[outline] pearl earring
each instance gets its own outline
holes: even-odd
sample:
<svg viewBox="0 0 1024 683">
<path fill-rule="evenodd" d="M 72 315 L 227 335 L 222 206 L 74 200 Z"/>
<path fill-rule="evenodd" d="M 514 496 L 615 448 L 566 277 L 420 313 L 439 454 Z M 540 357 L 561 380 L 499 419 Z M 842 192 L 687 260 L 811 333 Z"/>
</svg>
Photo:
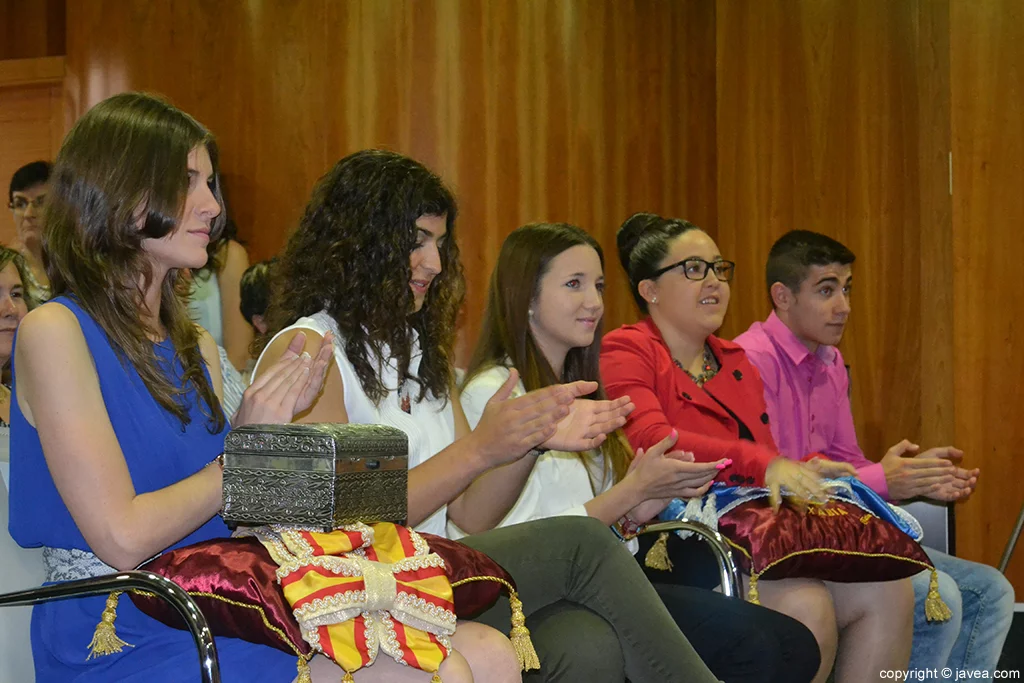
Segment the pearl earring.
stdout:
<svg viewBox="0 0 1024 683">
<path fill-rule="evenodd" d="M 533 317 L 534 316 L 534 312 L 533 309 L 528 309 L 528 315 L 529 317 Z"/>
<path fill-rule="evenodd" d="M 656 296 L 654 296 L 653 298 L 652 296 L 651 302 L 652 304 L 656 304 L 658 300 Z"/>
</svg>

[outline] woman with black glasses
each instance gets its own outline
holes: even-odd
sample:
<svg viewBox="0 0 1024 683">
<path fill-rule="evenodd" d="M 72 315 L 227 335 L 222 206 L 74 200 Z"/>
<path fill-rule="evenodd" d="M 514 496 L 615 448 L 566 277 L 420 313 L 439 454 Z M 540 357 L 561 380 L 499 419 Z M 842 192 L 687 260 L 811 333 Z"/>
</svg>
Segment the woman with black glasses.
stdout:
<svg viewBox="0 0 1024 683">
<path fill-rule="evenodd" d="M 635 406 L 624 429 L 633 449 L 649 449 L 677 429 L 677 449 L 693 452 L 698 463 L 729 458 L 733 464 L 716 477 L 727 484 L 770 488 L 772 505 L 778 507 L 782 487 L 801 499 L 825 499 L 819 478 L 855 474 L 847 464 L 815 458 L 803 463 L 781 457 L 770 432 L 760 376 L 740 346 L 714 336 L 726 315 L 735 263 L 723 259 L 713 239 L 690 222 L 643 213 L 630 217 L 617 232 L 619 258 L 627 274 L 635 300 L 646 317 L 641 322 L 614 330 L 604 337 L 601 354 L 601 373 L 609 397 L 628 395 Z M 913 594 L 909 579 L 871 583 L 837 583 L 808 579 L 783 579 L 759 582 L 760 603 L 800 620 L 815 634 L 821 654 L 821 665 L 814 682 L 823 683 L 835 664 L 837 683 L 877 680 L 878 671 L 907 668 L 913 624 Z"/>
</svg>

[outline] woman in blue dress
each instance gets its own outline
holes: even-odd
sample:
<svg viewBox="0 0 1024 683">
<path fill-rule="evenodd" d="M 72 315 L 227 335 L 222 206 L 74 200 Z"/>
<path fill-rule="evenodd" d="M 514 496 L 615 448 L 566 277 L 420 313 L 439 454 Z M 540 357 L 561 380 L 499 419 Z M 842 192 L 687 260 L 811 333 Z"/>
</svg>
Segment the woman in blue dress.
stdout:
<svg viewBox="0 0 1024 683">
<path fill-rule="evenodd" d="M 222 474 L 218 461 L 228 424 L 220 404 L 221 373 L 216 346 L 210 337 L 188 319 L 184 271 L 205 265 L 208 241 L 222 230 L 216 147 L 208 131 L 189 116 L 157 98 L 128 92 L 101 102 L 78 121 L 64 141 L 55 166 L 44 235 L 54 299 L 24 318 L 15 349 L 10 515 L 10 533 L 22 547 L 44 547 L 50 581 L 131 569 L 165 550 L 230 534 L 220 518 Z M 38 682 L 178 682 L 198 679 L 198 656 L 187 632 L 168 628 L 140 613 L 128 599 L 119 601 L 116 624 L 118 636 L 131 645 L 119 652 L 90 659 L 89 643 L 104 607 L 103 596 L 54 602 L 35 607 L 32 622 L 33 654 Z M 300 355 L 302 339 L 248 390 L 231 424 L 284 423 L 307 408 L 321 388 L 331 356 L 331 340 L 325 339 L 318 353 Z M 296 679 L 295 656 L 240 640 L 217 638 L 223 681 L 283 683 Z M 430 676 L 384 658 L 356 674 L 356 681 L 426 681 Z M 472 681 L 465 659 L 455 651 L 439 671 L 449 683 Z M 314 682 L 339 680 L 341 669 L 319 657 L 312 664 Z M 456 633 L 455 649 L 486 648 L 495 640 Z"/>
</svg>

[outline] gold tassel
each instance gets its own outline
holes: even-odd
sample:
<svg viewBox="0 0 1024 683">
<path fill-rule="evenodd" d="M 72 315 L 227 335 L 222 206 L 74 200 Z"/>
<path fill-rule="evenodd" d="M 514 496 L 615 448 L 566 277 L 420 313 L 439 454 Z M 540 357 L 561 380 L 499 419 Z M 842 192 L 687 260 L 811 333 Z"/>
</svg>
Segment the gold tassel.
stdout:
<svg viewBox="0 0 1024 683">
<path fill-rule="evenodd" d="M 925 602 L 925 613 L 927 622 L 943 622 L 949 620 L 952 615 L 951 611 L 942 598 L 938 589 L 938 575 L 936 569 L 932 567 L 928 593 Z"/>
<path fill-rule="evenodd" d="M 342 679 L 342 683 L 354 683 L 354 679 L 352 673 L 348 671 L 346 671 Z"/>
<path fill-rule="evenodd" d="M 90 650 L 87 660 L 96 657 L 121 652 L 124 647 L 134 647 L 117 637 L 114 624 L 120 592 L 113 592 L 108 596 L 105 607 L 102 613 L 100 622 L 96 627 L 93 637 L 88 646 Z"/>
<path fill-rule="evenodd" d="M 297 663 L 297 671 L 298 673 L 296 683 L 312 683 L 311 674 L 307 657 L 299 656 Z"/>
<path fill-rule="evenodd" d="M 663 571 L 672 571 L 673 565 L 668 555 L 667 542 L 669 536 L 669 532 L 661 532 L 655 542 L 645 556 L 645 565 L 650 568 Z"/>
<path fill-rule="evenodd" d="M 431 683 L 442 683 L 442 680 L 437 672 L 435 672 L 432 677 L 431 679 Z"/>
<path fill-rule="evenodd" d="M 510 640 L 517 655 L 518 660 L 522 670 L 527 671 L 540 668 L 540 662 L 531 639 L 529 630 L 525 625 L 525 617 L 523 612 L 522 603 L 515 591 L 510 591 L 509 596 L 511 611 L 512 628 L 510 634 Z"/>
<path fill-rule="evenodd" d="M 748 598 L 748 602 L 760 606 L 758 586 L 757 588 L 758 575 L 756 573 L 752 573 L 749 581 Z"/>
</svg>

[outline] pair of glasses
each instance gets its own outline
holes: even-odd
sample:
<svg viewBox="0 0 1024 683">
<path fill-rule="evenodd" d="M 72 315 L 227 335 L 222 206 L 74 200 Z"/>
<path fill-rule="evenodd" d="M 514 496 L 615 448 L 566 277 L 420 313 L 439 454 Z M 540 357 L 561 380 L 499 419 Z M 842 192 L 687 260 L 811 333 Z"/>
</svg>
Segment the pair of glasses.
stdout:
<svg viewBox="0 0 1024 683">
<path fill-rule="evenodd" d="M 25 197 L 15 197 L 9 204 L 9 208 L 18 213 L 24 213 L 30 205 L 37 209 L 42 209 L 44 206 L 46 198 L 45 194 L 38 196 L 31 200 Z"/>
<path fill-rule="evenodd" d="M 696 257 L 691 257 L 659 269 L 651 275 L 650 279 L 654 279 L 671 270 L 679 268 L 687 279 L 695 281 L 701 281 L 705 279 L 710 269 L 719 281 L 728 282 L 732 279 L 735 269 L 735 262 L 720 259 L 712 262 Z"/>
</svg>

